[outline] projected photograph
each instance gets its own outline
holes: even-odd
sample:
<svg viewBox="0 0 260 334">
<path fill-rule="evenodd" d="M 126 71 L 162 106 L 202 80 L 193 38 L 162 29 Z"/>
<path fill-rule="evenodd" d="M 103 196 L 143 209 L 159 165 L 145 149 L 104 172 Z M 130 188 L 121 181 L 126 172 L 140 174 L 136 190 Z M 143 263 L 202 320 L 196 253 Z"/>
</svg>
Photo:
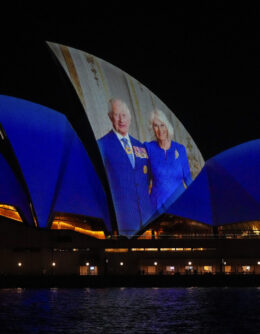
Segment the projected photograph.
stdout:
<svg viewBox="0 0 260 334">
<path fill-rule="evenodd" d="M 123 71 L 108 62 L 82 51 L 53 43 L 48 43 L 50 47 L 60 62 L 71 81 L 85 110 L 86 114 L 91 125 L 100 150 L 110 186 L 116 215 L 119 233 L 126 236 L 132 236 L 145 227 L 152 219 L 164 212 L 179 197 L 198 175 L 204 164 L 203 157 L 191 137 L 182 124 L 168 107 L 148 89 L 138 81 Z"/>
</svg>

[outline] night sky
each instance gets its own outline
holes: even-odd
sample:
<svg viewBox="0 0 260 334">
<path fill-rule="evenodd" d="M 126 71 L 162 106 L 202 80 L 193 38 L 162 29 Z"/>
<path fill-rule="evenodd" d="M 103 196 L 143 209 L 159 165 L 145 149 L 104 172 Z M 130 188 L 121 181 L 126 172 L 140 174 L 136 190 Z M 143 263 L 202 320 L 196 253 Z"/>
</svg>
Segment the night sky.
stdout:
<svg viewBox="0 0 260 334">
<path fill-rule="evenodd" d="M 55 58 L 45 43 L 46 40 L 63 44 L 88 52 L 105 60 L 125 71 L 145 85 L 165 103 L 177 116 L 191 135 L 198 146 L 205 160 L 228 148 L 259 137 L 260 124 L 259 109 L 260 40 L 259 27 L 259 9 L 248 5 L 228 7 L 214 4 L 200 5 L 196 2 L 193 6 L 187 4 L 173 8 L 144 8 L 135 10 L 126 6 L 121 10 L 109 9 L 93 8 L 87 5 L 77 8 L 70 2 L 62 13 L 57 9 L 38 4 L 33 7 L 22 4 L 1 13 L 5 20 L 1 27 L 1 93 L 26 99 L 49 107 L 62 112 L 67 112 L 68 108 L 83 111 L 69 82 Z"/>
</svg>

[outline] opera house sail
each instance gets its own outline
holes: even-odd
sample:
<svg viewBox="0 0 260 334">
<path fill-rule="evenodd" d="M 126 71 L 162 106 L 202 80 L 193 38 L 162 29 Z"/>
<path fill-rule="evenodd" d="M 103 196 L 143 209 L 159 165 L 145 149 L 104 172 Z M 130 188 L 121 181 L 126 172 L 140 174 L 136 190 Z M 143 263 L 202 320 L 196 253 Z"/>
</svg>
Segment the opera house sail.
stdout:
<svg viewBox="0 0 260 334">
<path fill-rule="evenodd" d="M 118 234 L 130 237 L 142 230 L 152 221 L 162 213 L 179 197 L 198 175 L 204 163 L 201 153 L 187 131 L 174 114 L 165 104 L 141 83 L 123 71 L 109 63 L 99 58 L 82 51 L 66 46 L 48 42 L 49 46 L 56 56 L 74 87 L 84 109 L 92 129 L 102 157 L 112 195 L 112 200 L 116 216 Z"/>
<path fill-rule="evenodd" d="M 89 230 L 95 230 L 95 225 L 99 227 L 96 231 L 101 230 L 99 220 L 104 221 L 102 231 L 111 231 L 111 227 L 107 202 L 105 193 L 94 168 L 83 145 L 65 115 L 53 110 L 34 103 L 19 99 L 0 95 L 0 121 L 2 129 L 1 145 L 5 147 L 4 154 L 1 158 L 1 174 L 3 178 L 1 182 L 0 203 L 6 205 L 11 205 L 18 208 L 25 218 L 27 223 L 41 227 L 51 227 L 55 216 L 71 215 L 69 220 L 67 216 L 67 224 L 63 219 L 59 219 L 60 228 L 70 228 L 74 225 L 72 217 L 80 215 L 89 221 L 85 224 L 76 224 L 80 232 L 94 234 Z M 14 157 L 12 162 L 10 159 L 10 151 Z M 17 169 L 16 178 L 13 174 Z M 90 221 L 87 217 L 95 218 Z"/>
</svg>

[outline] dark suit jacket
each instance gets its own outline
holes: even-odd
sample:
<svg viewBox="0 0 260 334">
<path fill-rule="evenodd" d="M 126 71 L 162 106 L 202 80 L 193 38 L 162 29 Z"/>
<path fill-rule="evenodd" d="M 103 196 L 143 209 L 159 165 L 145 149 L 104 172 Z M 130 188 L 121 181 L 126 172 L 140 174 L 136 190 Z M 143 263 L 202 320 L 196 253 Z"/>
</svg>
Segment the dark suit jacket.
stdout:
<svg viewBox="0 0 260 334">
<path fill-rule="evenodd" d="M 135 167 L 133 168 L 127 155 L 116 135 L 113 130 L 109 132 L 109 133 L 98 140 L 98 143 L 106 170 L 111 188 L 112 195 L 116 213 L 119 233 L 128 236 L 132 236 L 145 225 L 152 214 L 152 209 L 148 191 L 149 181 L 150 175 L 149 171 L 148 158 L 144 145 L 134 138 L 129 135 L 135 156 Z"/>
</svg>

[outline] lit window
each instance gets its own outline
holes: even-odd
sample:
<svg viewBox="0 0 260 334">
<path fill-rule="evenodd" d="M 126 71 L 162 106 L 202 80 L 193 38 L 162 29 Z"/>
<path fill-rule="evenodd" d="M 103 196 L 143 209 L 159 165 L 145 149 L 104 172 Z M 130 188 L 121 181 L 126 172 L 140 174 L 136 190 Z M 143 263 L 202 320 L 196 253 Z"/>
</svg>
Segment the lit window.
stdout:
<svg viewBox="0 0 260 334">
<path fill-rule="evenodd" d="M 159 250 L 164 251 L 175 251 L 175 248 L 162 248 Z"/>
<path fill-rule="evenodd" d="M 145 251 L 158 251 L 158 248 L 145 248 Z"/>
<path fill-rule="evenodd" d="M 226 265 L 224 268 L 225 275 L 226 274 L 230 274 L 231 273 L 231 269 L 232 269 L 230 265 Z"/>
<path fill-rule="evenodd" d="M 242 267 L 242 271 L 245 272 L 249 272 L 251 267 L 249 265 L 245 265 L 243 266 Z"/>
<path fill-rule="evenodd" d="M 209 266 L 207 265 L 203 267 L 204 271 L 204 272 L 209 273 L 213 272 L 212 271 L 212 266 Z"/>
<path fill-rule="evenodd" d="M 175 270 L 175 267 L 173 266 L 166 266 L 166 271 L 171 272 Z"/>
<path fill-rule="evenodd" d="M 147 274 L 151 275 L 156 274 L 156 267 L 154 266 L 147 266 L 146 270 L 147 268 Z"/>
<path fill-rule="evenodd" d="M 193 266 L 192 266 L 188 265 L 190 266 L 185 266 L 185 270 L 188 271 L 192 271 L 193 270 Z"/>
<path fill-rule="evenodd" d="M 128 252 L 128 248 L 107 248 L 106 247 L 105 252 L 112 252 L 119 253 Z"/>
<path fill-rule="evenodd" d="M 80 275 L 83 276 L 87 275 L 88 274 L 87 269 L 89 269 L 85 266 L 80 266 Z"/>
</svg>

